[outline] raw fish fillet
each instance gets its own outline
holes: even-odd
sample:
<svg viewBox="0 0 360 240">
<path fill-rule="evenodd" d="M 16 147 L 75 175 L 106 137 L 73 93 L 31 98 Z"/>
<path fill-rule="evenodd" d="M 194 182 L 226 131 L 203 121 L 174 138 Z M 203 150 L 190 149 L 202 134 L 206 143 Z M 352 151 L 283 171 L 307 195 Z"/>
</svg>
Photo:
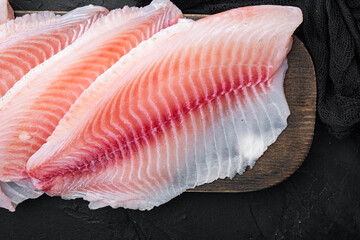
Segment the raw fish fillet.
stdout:
<svg viewBox="0 0 360 240">
<path fill-rule="evenodd" d="M 53 14 L 44 13 L 33 15 L 25 16 L 19 20 L 10 21 L 5 24 L 0 25 L 0 96 L 4 95 L 13 84 L 34 67 L 57 53 L 67 46 L 71 44 L 78 38 L 83 35 L 95 21 L 108 13 L 108 10 L 102 7 L 87 6 L 70 12 L 57 20 Z M 29 182 L 20 180 L 24 176 L 20 176 L 16 183 L 11 183 L 0 182 L 0 207 L 5 207 L 12 211 L 18 203 L 28 198 L 37 198 L 42 192 L 33 191 Z M 13 156 L 7 155 L 7 158 L 0 153 L 0 164 L 6 164 L 10 157 L 14 162 L 17 156 L 14 154 Z M 7 110 L 9 106 L 4 106 L 5 98 L 1 98 L 0 103 L 0 111 Z M 0 167 L 0 175 L 6 174 L 6 167 Z M 4 133 L 0 141 L 7 141 L 8 134 Z M 7 146 L 8 150 L 3 148 L 0 151 L 11 151 L 11 146 Z M 1 121 L 11 125 L 6 117 Z M 25 27 L 24 21 L 29 21 L 29 27 Z M 23 172 L 24 165 L 18 171 Z M 35 23 L 38 19 L 42 23 Z M 8 27 L 16 27 L 12 29 L 8 29 Z M 18 165 L 13 165 L 12 167 L 18 167 Z M 51 19 L 46 18 L 51 16 Z M 0 178 L 1 180 L 7 178 Z"/>
<path fill-rule="evenodd" d="M 13 10 L 8 2 L 8 0 L 0 0 L 0 24 L 5 23 L 10 19 L 12 19 L 14 18 L 14 14 Z"/>
<path fill-rule="evenodd" d="M 287 67 L 286 56 L 291 47 L 293 32 L 303 20 L 301 10 L 295 7 L 265 6 L 255 6 L 231 10 L 194 22 L 183 22 L 164 30 L 139 45 L 102 75 L 83 93 L 61 121 L 52 135 L 42 147 L 28 160 L 27 169 L 35 188 L 44 191 L 50 195 L 59 195 L 66 199 L 83 198 L 89 201 L 91 209 L 109 206 L 145 210 L 164 203 L 188 189 L 220 178 L 231 177 L 244 171 L 247 165 L 252 167 L 255 162 L 286 127 L 289 111 L 283 90 L 283 80 Z"/>
<path fill-rule="evenodd" d="M 21 17 L 18 17 L 5 23 L 0 25 L 0 43 L 8 39 L 8 38 L 17 36 L 19 34 L 44 26 L 60 22 L 61 20 L 61 15 L 56 15 L 52 12 L 45 11 L 43 12 L 35 13 L 31 14 L 27 14 Z"/>
<path fill-rule="evenodd" d="M 142 41 L 147 39 L 160 30 L 176 23 L 182 15 L 181 11 L 168 0 L 156 0 L 144 8 L 127 7 L 111 11 L 107 16 L 100 19 L 78 40 L 58 54 L 34 69 L 26 75 L 5 95 L 0 103 L 0 151 L 0 181 L 19 181 L 27 178 L 25 166 L 26 162 L 32 154 L 36 152 L 51 134 L 60 120 L 83 91 L 101 74 Z"/>
<path fill-rule="evenodd" d="M 14 212 L 17 205 L 27 199 L 32 198 L 32 199 L 37 198 L 42 195 L 42 191 L 34 191 L 32 186 L 30 182 L 26 181 L 22 181 L 24 182 L 17 182 L 19 183 L 11 182 L 0 182 L 0 207 L 8 209 L 10 211 Z"/>
<path fill-rule="evenodd" d="M 88 6 L 86 7 L 78 8 L 61 17 L 61 21 L 28 31 L 22 33 L 13 38 L 8 38 L 6 41 L 0 42 L 0 97 L 4 95 L 18 80 L 33 68 L 40 64 L 66 47 L 71 44 L 85 32 L 86 32 L 95 21 L 108 13 L 108 10 L 102 7 Z"/>
</svg>

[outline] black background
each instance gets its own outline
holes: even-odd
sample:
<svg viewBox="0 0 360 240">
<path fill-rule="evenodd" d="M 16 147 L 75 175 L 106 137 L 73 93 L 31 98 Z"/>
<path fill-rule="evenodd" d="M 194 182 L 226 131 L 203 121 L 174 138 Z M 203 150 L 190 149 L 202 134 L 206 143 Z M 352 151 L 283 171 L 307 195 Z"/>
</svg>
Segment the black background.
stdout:
<svg viewBox="0 0 360 240">
<path fill-rule="evenodd" d="M 68 201 L 44 196 L 34 200 L 29 200 L 19 205 L 14 214 L 0 208 L 0 239 L 131 239 L 360 239 L 360 140 L 352 137 L 340 140 L 330 135 L 321 120 L 317 117 L 313 144 L 307 158 L 297 172 L 284 182 L 271 188 L 255 192 L 234 194 L 206 193 L 185 193 L 165 204 L 150 211 L 143 212 L 130 210 L 105 208 L 97 210 L 89 210 L 85 201 L 79 200 Z M 144 6 L 151 1 L 79 0 L 74 1 L 68 0 L 59 1 L 43 0 L 15 0 L 10 2 L 15 9 L 32 10 L 68 10 L 91 3 L 95 5 L 102 5 L 111 9 L 128 5 Z M 222 4 L 217 3 L 214 9 L 206 5 L 207 1 L 191 0 L 193 1 L 173 1 L 186 13 L 203 13 L 221 11 L 232 7 L 241 6 L 241 1 L 228 1 Z"/>
</svg>

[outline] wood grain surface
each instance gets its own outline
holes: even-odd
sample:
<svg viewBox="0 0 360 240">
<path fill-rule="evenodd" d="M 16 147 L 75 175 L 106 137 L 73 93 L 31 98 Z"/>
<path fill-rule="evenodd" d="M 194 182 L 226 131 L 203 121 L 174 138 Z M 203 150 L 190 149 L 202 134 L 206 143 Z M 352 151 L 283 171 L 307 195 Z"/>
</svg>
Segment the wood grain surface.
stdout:
<svg viewBox="0 0 360 240">
<path fill-rule="evenodd" d="M 189 190 L 186 192 L 243 192 L 259 190 L 270 187 L 283 181 L 296 171 L 306 157 L 312 142 L 315 122 L 316 102 L 316 81 L 314 67 L 310 56 L 303 44 L 298 38 L 294 37 L 293 47 L 288 56 L 288 63 L 289 67 L 285 77 L 284 86 L 285 93 L 289 106 L 291 114 L 288 119 L 288 126 L 281 134 L 276 142 L 270 146 L 264 154 L 256 163 L 252 169 L 247 169 L 243 175 L 237 175 L 232 179 L 221 179 L 209 184 L 205 184 Z M 207 16 L 200 14 L 185 14 L 185 17 L 197 20 Z M 15 11 L 17 16 L 23 15 L 35 11 Z M 56 11 L 61 14 L 67 13 L 64 11 Z"/>
</svg>

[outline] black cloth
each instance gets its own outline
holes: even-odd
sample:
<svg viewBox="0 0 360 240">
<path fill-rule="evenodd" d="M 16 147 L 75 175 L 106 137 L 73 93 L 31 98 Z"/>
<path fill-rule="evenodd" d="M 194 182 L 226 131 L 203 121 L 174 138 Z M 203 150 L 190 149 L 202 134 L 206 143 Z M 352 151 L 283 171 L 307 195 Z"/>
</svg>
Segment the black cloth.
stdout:
<svg viewBox="0 0 360 240">
<path fill-rule="evenodd" d="M 172 0 L 184 13 L 215 13 L 238 7 L 250 5 L 268 4 L 297 6 L 302 9 L 304 17 L 303 23 L 295 33 L 303 40 L 312 57 L 315 66 L 317 81 L 318 97 L 317 110 L 320 117 L 328 127 L 331 133 L 340 138 L 352 134 L 360 137 L 360 30 L 360 0 L 354 0 L 233 0 L 222 1 L 216 0 L 209 1 L 203 0 Z M 92 0 L 76 1 L 29 0 L 31 1 L 14 0 L 10 2 L 15 9 L 30 9 L 36 7 L 36 10 L 68 10 L 88 4 L 101 5 L 111 9 L 121 7 L 127 4 L 141 6 L 148 5 L 150 1 L 139 0 L 131 1 Z"/>
</svg>

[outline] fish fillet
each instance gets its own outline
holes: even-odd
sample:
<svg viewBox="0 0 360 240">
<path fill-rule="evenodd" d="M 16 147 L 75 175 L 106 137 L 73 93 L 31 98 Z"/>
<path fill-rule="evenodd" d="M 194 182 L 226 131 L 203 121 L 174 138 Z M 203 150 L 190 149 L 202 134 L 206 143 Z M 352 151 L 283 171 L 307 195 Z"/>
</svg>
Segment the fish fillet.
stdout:
<svg viewBox="0 0 360 240">
<path fill-rule="evenodd" d="M 24 181 L 22 182 L 0 182 L 0 207 L 8 209 L 10 211 L 14 212 L 17 205 L 25 200 L 30 198 L 33 199 L 37 198 L 43 194 L 41 191 L 34 191 L 33 188 L 32 184 L 28 181 Z"/>
<path fill-rule="evenodd" d="M 45 11 L 43 12 L 35 13 L 31 14 L 27 14 L 21 17 L 18 17 L 5 23 L 0 25 L 0 43 L 7 40 L 8 38 L 17 36 L 19 34 L 38 28 L 48 25 L 60 22 L 61 20 L 61 15 L 56 15 L 52 12 Z"/>
<path fill-rule="evenodd" d="M 17 81 L 31 69 L 63 49 L 69 45 L 86 32 L 95 21 L 108 13 L 106 9 L 102 7 L 87 6 L 70 12 L 59 19 L 51 13 L 42 13 L 26 16 L 12 20 L 0 26 L 0 96 L 4 95 L 13 85 Z M 33 191 L 29 182 L 20 180 L 15 183 L 0 182 L 0 207 L 8 208 L 12 212 L 18 203 L 28 198 L 35 198 L 41 195 L 41 192 Z M 0 154 L 0 164 L 7 161 L 4 155 Z M 0 175 L 6 173 L 6 168 L 0 168 Z M 0 111 L 9 107 L 1 105 Z M 4 102 L 4 98 L 0 98 L 0 105 Z M 2 135 L 4 141 L 8 136 Z M 29 26 L 24 26 L 28 20 Z M 11 157 L 16 160 L 16 154 Z M 17 170 L 24 172 L 21 168 Z M 8 122 L 6 119 L 2 122 Z"/>
<path fill-rule="evenodd" d="M 83 91 L 101 74 L 142 41 L 149 38 L 155 33 L 168 26 L 175 24 L 182 15 L 181 11 L 168 0 L 156 0 L 144 8 L 127 7 L 111 11 L 107 16 L 100 19 L 76 42 L 62 51 L 27 74 L 5 95 L 0 103 L 0 120 L 3 124 L 0 128 L 0 181 L 20 181 L 27 178 L 25 166 L 26 162 L 32 154 L 36 152 L 51 134 L 60 120 Z"/>
<path fill-rule="evenodd" d="M 194 22 L 183 22 L 160 32 L 134 49 L 102 75 L 81 95 L 62 120 L 46 143 L 27 161 L 27 170 L 36 189 L 68 199 L 83 198 L 89 201 L 91 209 L 109 206 L 145 210 L 164 203 L 188 189 L 220 178 L 231 177 L 244 171 L 247 166 L 253 167 L 255 162 L 286 127 L 289 111 L 283 90 L 283 81 L 287 66 L 286 56 L 291 47 L 293 32 L 303 20 L 300 8 L 275 6 L 253 6 L 228 11 Z"/>
<path fill-rule="evenodd" d="M 61 21 L 56 23 L 44 26 L 40 28 L 36 28 L 30 31 L 26 31 L 14 37 L 0 43 L 0 97 L 4 95 L 17 81 L 33 68 L 40 64 L 66 47 L 71 44 L 85 32 L 86 32 L 95 21 L 108 13 L 108 10 L 102 7 L 88 6 L 86 7 L 78 8 L 61 17 Z"/>
<path fill-rule="evenodd" d="M 0 24 L 6 23 L 9 19 L 13 19 L 14 18 L 14 14 L 13 10 L 8 2 L 8 0 L 0 0 Z"/>
</svg>

